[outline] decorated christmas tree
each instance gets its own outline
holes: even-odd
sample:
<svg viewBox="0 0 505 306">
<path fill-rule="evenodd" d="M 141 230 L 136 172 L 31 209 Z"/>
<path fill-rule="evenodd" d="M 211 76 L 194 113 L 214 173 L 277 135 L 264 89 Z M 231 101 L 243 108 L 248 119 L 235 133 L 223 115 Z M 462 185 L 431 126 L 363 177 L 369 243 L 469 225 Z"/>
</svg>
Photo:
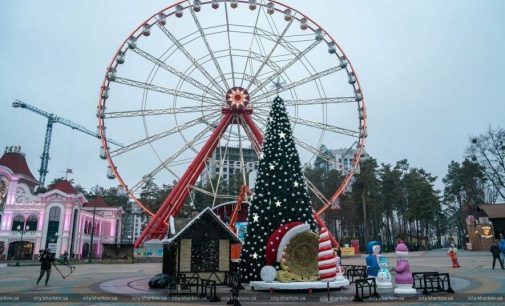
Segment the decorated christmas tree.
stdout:
<svg viewBox="0 0 505 306">
<path fill-rule="evenodd" d="M 275 97 L 269 116 L 262 152 L 260 156 L 259 166 L 254 195 L 249 207 L 247 231 L 241 255 L 240 271 L 243 281 L 247 282 L 260 279 L 260 272 L 263 267 L 273 265 L 278 271 L 281 259 L 275 253 L 283 241 L 283 235 L 293 235 L 308 230 L 317 231 L 317 227 L 313 217 L 313 211 L 303 176 L 299 156 L 294 143 L 290 124 L 283 101 L 280 97 Z M 316 249 L 313 255 L 317 275 L 317 236 L 315 237 Z"/>
</svg>

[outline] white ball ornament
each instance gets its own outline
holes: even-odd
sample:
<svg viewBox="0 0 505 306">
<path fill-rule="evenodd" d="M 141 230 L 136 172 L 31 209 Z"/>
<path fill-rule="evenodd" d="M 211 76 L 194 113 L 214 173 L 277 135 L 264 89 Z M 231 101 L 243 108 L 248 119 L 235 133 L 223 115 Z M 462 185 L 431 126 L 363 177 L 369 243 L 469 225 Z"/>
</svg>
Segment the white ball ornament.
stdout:
<svg viewBox="0 0 505 306">
<path fill-rule="evenodd" d="M 276 270 L 273 266 L 269 266 L 267 265 L 262 268 L 260 272 L 260 276 L 262 280 L 268 283 L 274 281 L 276 276 L 277 271 Z"/>
</svg>

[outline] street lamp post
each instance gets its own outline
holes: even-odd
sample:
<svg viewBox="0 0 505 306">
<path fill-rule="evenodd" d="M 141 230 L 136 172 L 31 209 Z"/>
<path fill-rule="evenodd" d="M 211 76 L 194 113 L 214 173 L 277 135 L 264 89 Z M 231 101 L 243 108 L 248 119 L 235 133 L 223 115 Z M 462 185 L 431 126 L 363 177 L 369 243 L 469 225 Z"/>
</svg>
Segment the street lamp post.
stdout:
<svg viewBox="0 0 505 306">
<path fill-rule="evenodd" d="M 57 248 L 57 242 L 60 235 L 57 231 L 54 235 L 54 239 L 53 240 L 56 245 L 55 254 L 56 256 Z"/>
<path fill-rule="evenodd" d="M 30 230 L 30 229 L 29 225 L 26 225 L 25 228 L 22 228 L 21 225 L 18 225 L 17 227 L 17 231 L 21 233 L 20 241 L 18 245 L 17 260 L 15 265 L 18 266 L 21 264 L 19 263 L 20 257 L 20 251 L 22 247 L 23 241 L 23 237 L 24 233 L 25 233 Z"/>
<path fill-rule="evenodd" d="M 133 265 L 134 261 L 134 248 L 133 237 L 130 235 L 127 236 L 129 240 L 130 240 L 132 244 L 131 255 L 131 262 Z"/>
</svg>

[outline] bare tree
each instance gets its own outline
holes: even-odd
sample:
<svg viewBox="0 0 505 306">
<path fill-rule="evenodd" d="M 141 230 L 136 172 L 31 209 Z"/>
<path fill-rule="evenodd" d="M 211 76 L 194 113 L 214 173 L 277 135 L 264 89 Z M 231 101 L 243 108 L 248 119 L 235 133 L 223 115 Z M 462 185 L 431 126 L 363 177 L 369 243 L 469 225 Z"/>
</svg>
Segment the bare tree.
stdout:
<svg viewBox="0 0 505 306">
<path fill-rule="evenodd" d="M 497 200 L 496 194 L 498 194 L 501 200 L 505 200 L 505 130 L 499 127 L 494 129 L 490 126 L 485 133 L 471 139 L 470 144 L 466 151 L 467 157 L 473 161 L 479 163 L 484 168 L 484 172 L 490 186 L 487 198 L 491 200 Z"/>
</svg>

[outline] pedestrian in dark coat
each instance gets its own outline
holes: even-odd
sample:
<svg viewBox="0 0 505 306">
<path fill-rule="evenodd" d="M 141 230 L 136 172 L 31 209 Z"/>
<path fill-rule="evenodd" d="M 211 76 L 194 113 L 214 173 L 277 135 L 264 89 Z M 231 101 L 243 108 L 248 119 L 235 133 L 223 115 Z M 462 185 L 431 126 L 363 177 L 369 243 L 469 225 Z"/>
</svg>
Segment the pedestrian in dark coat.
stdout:
<svg viewBox="0 0 505 306">
<path fill-rule="evenodd" d="M 500 257 L 501 251 L 497 243 L 495 243 L 492 247 L 491 245 L 490 252 L 492 253 L 493 259 L 493 263 L 492 267 L 494 270 L 495 266 L 496 260 L 498 260 L 502 269 L 504 269 L 503 263 Z"/>
<path fill-rule="evenodd" d="M 68 258 L 68 253 L 66 250 L 63 255 L 63 264 L 65 265 L 69 265 Z"/>
<path fill-rule="evenodd" d="M 48 248 L 41 253 L 39 260 L 41 263 L 41 269 L 39 277 L 37 281 L 37 286 L 44 275 L 45 273 L 46 275 L 45 283 L 46 287 L 48 285 L 48 281 L 50 277 L 51 271 L 51 265 L 53 261 L 54 263 L 54 258 Z"/>
</svg>

